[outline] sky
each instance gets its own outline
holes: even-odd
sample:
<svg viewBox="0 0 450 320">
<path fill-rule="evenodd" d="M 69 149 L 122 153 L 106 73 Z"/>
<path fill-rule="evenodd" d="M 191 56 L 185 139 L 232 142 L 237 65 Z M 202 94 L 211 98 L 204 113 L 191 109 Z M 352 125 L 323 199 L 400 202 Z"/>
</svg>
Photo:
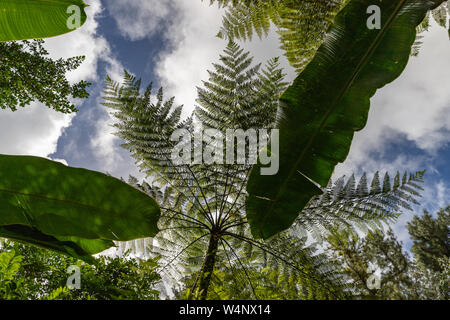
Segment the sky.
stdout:
<svg viewBox="0 0 450 320">
<path fill-rule="evenodd" d="M 120 148 L 121 140 L 114 136 L 113 120 L 105 107 L 101 105 L 101 96 L 107 74 L 120 81 L 124 68 L 143 80 L 143 85 L 153 82 L 155 88 L 164 87 L 166 97 L 175 96 L 176 105 L 185 105 L 184 116 L 195 108 L 196 87 L 209 77 L 207 73 L 227 44 L 215 36 L 221 24 L 222 12 L 215 6 L 209 6 L 209 1 L 191 0 L 86 0 L 88 20 L 78 31 L 46 40 L 46 45 L 53 58 L 85 55 L 86 59 L 81 67 L 67 76 L 72 81 L 87 80 L 91 82 L 89 99 L 75 102 L 79 110 L 77 114 L 63 115 L 37 103 L 15 112 L 3 110 L 0 114 L 0 153 L 41 156 L 60 161 L 71 166 L 106 172 L 114 176 L 126 178 L 130 175 L 143 179 L 127 150 Z M 364 171 L 370 175 L 377 171 L 386 172 L 427 170 L 424 196 L 416 212 L 420 213 L 424 207 L 432 212 L 450 203 L 450 76 L 450 46 L 448 31 L 433 24 L 431 29 L 424 34 L 423 44 L 419 56 L 412 58 L 400 78 L 378 91 L 373 98 L 367 126 L 360 132 L 356 133 L 348 159 L 344 163 L 337 166 L 334 177 L 355 173 L 358 178 Z M 265 40 L 256 39 L 242 44 L 255 58 L 255 64 L 279 55 L 289 82 L 295 78 L 295 72 L 283 56 L 276 33 L 274 29 Z M 395 226 L 399 239 L 409 244 L 405 224 L 413 217 L 411 212 L 403 215 Z"/>
</svg>

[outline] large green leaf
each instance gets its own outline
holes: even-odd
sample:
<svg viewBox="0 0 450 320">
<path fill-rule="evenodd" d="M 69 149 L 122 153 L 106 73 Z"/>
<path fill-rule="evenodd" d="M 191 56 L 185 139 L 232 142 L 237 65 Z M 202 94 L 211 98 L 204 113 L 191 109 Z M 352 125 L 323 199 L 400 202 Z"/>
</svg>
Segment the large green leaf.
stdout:
<svg viewBox="0 0 450 320">
<path fill-rule="evenodd" d="M 18 40 L 32 39 L 52 37 L 73 31 L 78 27 L 84 24 L 86 20 L 86 14 L 84 10 L 86 4 L 81 0 L 0 0 L 0 42 Z M 79 18 L 73 15 L 79 13 Z M 80 9 L 75 8 L 70 6 L 76 6 Z"/>
<path fill-rule="evenodd" d="M 68 167 L 60 163 L 37 157 L 0 155 L 0 236 L 26 242 L 81 257 L 100 252 L 114 245 L 113 240 L 124 241 L 153 236 L 158 232 L 157 224 L 160 214 L 160 210 L 156 202 L 147 195 L 122 181 L 104 174 L 84 169 Z"/>
<path fill-rule="evenodd" d="M 336 165 L 346 159 L 355 131 L 359 131 L 365 126 L 370 106 L 370 99 L 378 89 L 393 81 L 401 74 L 407 64 L 412 46 L 416 38 L 416 27 L 424 18 L 428 10 L 437 7 L 444 0 L 352 0 L 337 16 L 324 41 L 313 60 L 281 97 L 281 113 L 278 125 L 280 132 L 280 151 L 278 155 L 280 166 L 278 174 L 273 176 L 260 176 L 260 163 L 253 168 L 247 187 L 249 195 L 246 205 L 247 215 L 254 237 L 267 238 L 289 227 L 312 197 L 322 193 L 321 188 L 327 185 Z M 367 24 L 367 8 L 372 5 L 377 5 L 381 10 L 381 29 L 368 29 Z"/>
<path fill-rule="evenodd" d="M 108 240 L 101 240 L 83 239 L 75 237 L 55 237 L 47 235 L 34 228 L 22 225 L 8 225 L 6 226 L 0 226 L 0 237 L 6 238 L 17 241 L 30 244 L 63 253 L 80 259 L 89 262 L 93 262 L 92 254 L 99 253 L 115 245 L 113 242 Z"/>
</svg>

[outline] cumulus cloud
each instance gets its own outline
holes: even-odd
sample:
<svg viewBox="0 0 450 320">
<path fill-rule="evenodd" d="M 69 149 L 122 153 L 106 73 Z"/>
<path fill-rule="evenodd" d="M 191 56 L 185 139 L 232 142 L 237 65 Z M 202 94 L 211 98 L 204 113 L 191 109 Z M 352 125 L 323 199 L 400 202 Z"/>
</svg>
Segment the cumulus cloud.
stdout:
<svg viewBox="0 0 450 320">
<path fill-rule="evenodd" d="M 202 86 L 202 80 L 208 80 L 207 70 L 212 70 L 212 63 L 218 61 L 219 56 L 228 43 L 215 36 L 221 25 L 223 11 L 216 6 L 211 6 L 206 2 L 177 0 L 173 2 L 179 12 L 175 23 L 169 26 L 165 36 L 171 44 L 168 50 L 161 53 L 156 66 L 156 72 L 161 83 L 169 94 L 176 97 L 176 103 L 185 105 L 185 112 L 190 113 L 194 108 L 197 95 L 196 86 Z M 279 48 L 278 38 L 273 29 L 269 36 L 262 40 L 256 39 L 251 42 L 240 43 L 245 49 L 250 51 L 255 58 L 254 63 L 263 63 L 269 59 L 277 56 L 281 57 L 283 53 Z M 289 80 L 293 80 L 295 72 L 283 56 L 281 62 L 287 73 Z"/>
<path fill-rule="evenodd" d="M 32 155 L 44 157 L 52 153 L 56 150 L 57 141 L 63 129 L 70 125 L 72 115 L 64 115 L 39 104 L 34 103 L 30 106 L 15 112 L 8 110 L 2 110 L 0 113 L 0 153 L 7 154 Z"/>
<path fill-rule="evenodd" d="M 108 55 L 109 45 L 105 38 L 97 34 L 98 23 L 97 19 L 103 11 L 100 0 L 91 0 L 86 10 L 88 18 L 84 25 L 79 29 L 69 33 L 56 37 L 46 39 L 45 45 L 49 52 L 52 58 L 67 58 L 75 56 L 85 56 L 85 60 L 83 64 L 74 71 L 67 75 L 70 81 L 77 82 L 81 80 L 97 80 L 97 69 L 100 59 Z"/>
<path fill-rule="evenodd" d="M 139 40 L 152 35 L 163 30 L 166 21 L 169 16 L 173 18 L 174 8 L 172 5 L 172 1 L 158 0 L 134 0 L 130 1 L 116 0 L 108 0 L 108 9 L 111 15 L 115 20 L 122 35 L 132 40 Z"/>
<path fill-rule="evenodd" d="M 124 159 L 120 151 L 120 139 L 114 134 L 116 130 L 113 126 L 116 120 L 105 111 L 103 116 L 95 120 L 96 131 L 90 142 L 93 151 L 95 155 L 102 163 L 103 169 L 111 173 L 117 173 L 120 164 L 123 164 Z M 97 99 L 99 105 L 101 98 Z M 129 172 L 124 174 L 125 178 L 129 173 Z"/>
</svg>

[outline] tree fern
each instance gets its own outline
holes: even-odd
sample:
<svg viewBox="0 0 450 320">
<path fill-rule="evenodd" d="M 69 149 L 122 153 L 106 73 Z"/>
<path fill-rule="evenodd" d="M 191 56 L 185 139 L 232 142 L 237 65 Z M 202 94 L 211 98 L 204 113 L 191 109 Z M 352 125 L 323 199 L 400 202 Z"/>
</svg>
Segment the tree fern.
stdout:
<svg viewBox="0 0 450 320">
<path fill-rule="evenodd" d="M 221 64 L 213 64 L 215 71 L 211 72 L 209 81 L 203 81 L 204 88 L 198 88 L 198 106 L 195 111 L 196 116 L 204 126 L 220 130 L 236 128 L 246 130 L 250 128 L 269 128 L 273 125 L 278 106 L 278 97 L 289 84 L 283 81 L 285 75 L 279 67 L 278 58 L 269 60 L 264 69 L 260 71 L 260 65 L 251 66 L 253 58 L 249 57 L 249 52 L 245 53 L 236 43 L 230 42 L 224 52 L 226 54 L 220 56 Z"/>
<path fill-rule="evenodd" d="M 423 44 L 422 39 L 424 38 L 423 33 L 429 30 L 431 17 L 432 17 L 435 22 L 440 26 L 444 28 L 448 28 L 449 30 L 449 38 L 450 36 L 450 1 L 441 3 L 441 5 L 430 12 L 428 12 L 423 22 L 418 26 L 417 31 L 417 38 L 413 46 L 412 51 L 412 56 L 418 56 L 422 45 Z M 447 26 L 448 22 L 448 27 Z"/>
<path fill-rule="evenodd" d="M 151 85 L 141 94 L 139 80 L 126 72 L 123 85 L 108 79 L 103 104 L 112 110 L 117 122 L 117 135 L 127 142 L 123 145 L 132 153 L 140 167 L 151 179 L 151 183 L 138 183 L 134 178 L 129 182 L 157 199 L 162 211 L 159 223 L 160 233 L 154 238 L 146 242 L 141 240 L 125 247 L 140 251 L 145 246 L 144 253 L 161 255 L 161 274 L 173 285 L 187 283 L 189 287 L 189 298 L 220 297 L 219 293 L 214 290 L 218 285 L 232 281 L 236 290 L 246 297 L 256 298 L 261 296 L 260 286 L 272 286 L 272 281 L 289 284 L 292 290 L 283 294 L 287 296 L 294 294 L 300 298 L 337 298 L 345 295 L 345 285 L 336 273 L 335 268 L 311 247 L 306 246 L 306 235 L 316 230 L 326 230 L 340 223 L 346 227 L 356 223 L 377 225 L 378 220 L 387 220 L 395 215 L 392 211 L 396 204 L 412 201 L 417 188 L 415 183 L 421 180 L 415 176 L 400 183 L 397 176 L 392 188 L 388 187 L 388 178 L 384 178 L 384 185 L 377 188 L 374 181 L 372 191 L 368 190 L 365 175 L 357 185 L 354 177 L 346 182 L 342 179 L 335 186 L 325 190 L 323 195 L 312 200 L 309 206 L 299 213 L 299 218 L 291 229 L 267 241 L 256 241 L 251 236 L 244 207 L 246 197 L 245 188 L 252 164 L 174 164 L 170 155 L 175 143 L 169 139 L 176 129 L 185 129 L 193 136 L 197 125 L 221 130 L 273 128 L 278 108 L 278 99 L 286 84 L 277 59 L 270 60 L 263 69 L 252 65 L 252 58 L 234 43 L 230 42 L 208 78 L 198 90 L 198 105 L 191 118 L 181 121 L 181 107 L 173 107 L 173 99 L 164 100 L 163 91 L 159 91 L 155 100 L 151 93 Z M 260 274 L 265 267 L 278 272 L 265 277 Z M 196 147 L 195 143 L 190 145 L 191 151 Z"/>
<path fill-rule="evenodd" d="M 315 54 L 335 16 L 348 2 L 348 0 L 272 0 L 237 1 L 219 0 L 218 5 L 226 8 L 221 29 L 217 37 L 224 38 L 246 40 L 251 40 L 255 34 L 260 38 L 267 36 L 270 30 L 271 24 L 275 26 L 280 37 L 281 47 L 292 66 L 300 73 Z M 423 33 L 429 23 L 430 15 L 442 27 L 446 28 L 450 11 L 450 2 L 448 1 L 432 11 L 418 30 L 417 40 L 412 51 L 412 56 L 417 56 L 422 43 Z"/>
<path fill-rule="evenodd" d="M 228 4 L 227 10 L 223 18 L 223 25 L 218 34 L 219 37 L 233 39 L 250 40 L 255 33 L 261 38 L 268 35 L 272 23 L 276 26 L 280 39 L 281 47 L 292 66 L 300 72 L 312 58 L 323 40 L 326 31 L 331 24 L 334 17 L 348 0 L 282 0 L 260 0 L 258 1 L 245 1 L 239 2 L 221 1 L 221 5 Z"/>
<path fill-rule="evenodd" d="M 339 227 L 367 232 L 382 228 L 381 222 L 390 223 L 395 222 L 402 210 L 412 210 L 411 204 L 419 204 L 417 199 L 423 189 L 420 185 L 423 181 L 424 172 L 418 172 L 409 176 L 405 173 L 402 179 L 399 171 L 395 176 L 392 187 L 388 172 L 385 176 L 381 184 L 378 171 L 372 179 L 370 190 L 367 185 L 367 174 L 363 175 L 357 183 L 353 174 L 345 183 L 345 177 L 338 179 L 334 184 L 330 183 L 322 195 L 313 198 L 300 214 L 295 223 L 307 229 L 317 240 L 321 240 L 328 235 L 330 230 Z"/>
</svg>

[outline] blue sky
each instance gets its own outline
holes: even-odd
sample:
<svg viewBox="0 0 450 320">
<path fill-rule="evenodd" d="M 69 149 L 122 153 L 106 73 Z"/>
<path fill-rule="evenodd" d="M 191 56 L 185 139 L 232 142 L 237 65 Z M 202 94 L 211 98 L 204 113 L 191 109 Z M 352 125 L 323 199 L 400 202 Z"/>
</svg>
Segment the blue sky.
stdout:
<svg viewBox="0 0 450 320">
<path fill-rule="evenodd" d="M 216 7 L 210 7 L 208 1 L 180 0 L 87 0 L 89 20 L 79 31 L 47 40 L 47 46 L 54 57 L 67 57 L 77 55 L 86 55 L 87 59 L 81 68 L 68 76 L 74 81 L 86 79 L 92 82 L 90 99 L 76 103 L 80 111 L 75 115 L 62 115 L 36 103 L 29 107 L 14 113 L 7 111 L 0 112 L 0 153 L 11 154 L 28 154 L 64 160 L 68 165 L 107 172 L 118 177 L 126 177 L 131 174 L 142 178 L 127 151 L 120 148 L 121 141 L 113 136 L 112 121 L 105 107 L 100 105 L 105 76 L 109 74 L 118 81 L 124 67 L 143 80 L 143 84 L 153 81 L 156 89 L 162 84 L 168 96 L 176 96 L 176 104 L 184 104 L 186 113 L 193 109 L 196 92 L 195 87 L 208 78 L 206 73 L 227 43 L 214 37 L 220 25 L 221 13 Z M 450 203 L 450 77 L 450 44 L 447 31 L 433 24 L 431 30 L 424 34 L 424 43 L 419 57 L 412 58 L 407 68 L 400 78 L 379 91 L 373 99 L 367 127 L 356 135 L 348 160 L 336 168 L 336 175 L 379 171 L 383 172 L 427 170 L 423 206 L 432 211 Z M 282 55 L 276 34 L 273 30 L 267 39 L 242 44 L 255 56 L 255 61 L 264 61 L 272 57 Z M 407 240 L 405 224 L 412 217 L 410 212 L 401 218 L 395 229 L 403 241 Z M 294 78 L 295 73 L 285 60 L 281 59 L 290 80 Z"/>
</svg>

